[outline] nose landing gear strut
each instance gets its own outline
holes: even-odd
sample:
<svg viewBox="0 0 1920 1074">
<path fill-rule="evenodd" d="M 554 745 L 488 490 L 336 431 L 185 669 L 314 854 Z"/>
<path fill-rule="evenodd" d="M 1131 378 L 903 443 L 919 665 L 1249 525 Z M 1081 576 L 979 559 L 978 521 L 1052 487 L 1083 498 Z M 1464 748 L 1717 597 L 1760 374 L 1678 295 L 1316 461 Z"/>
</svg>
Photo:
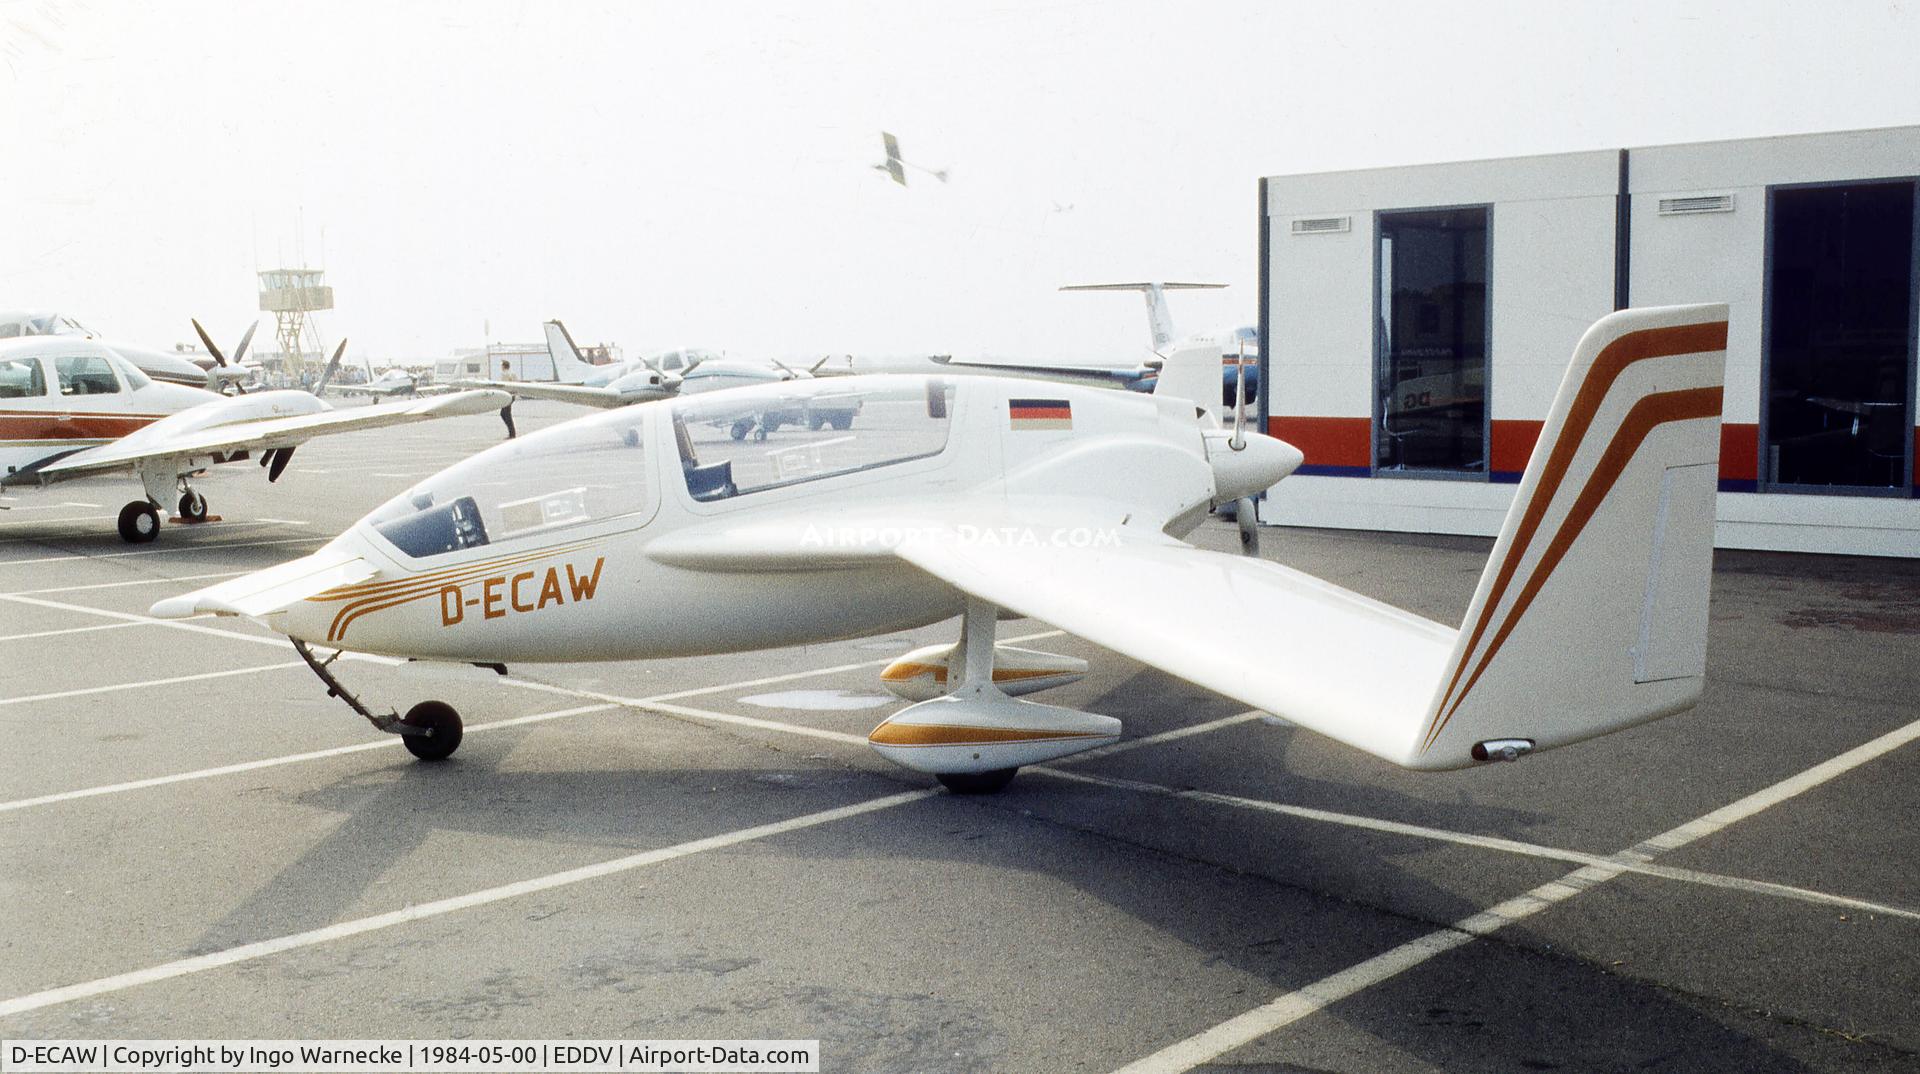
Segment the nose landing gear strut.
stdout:
<svg viewBox="0 0 1920 1074">
<path fill-rule="evenodd" d="M 401 735 L 403 744 L 415 757 L 423 761 L 439 761 L 451 757 L 463 738 L 463 726 L 459 714 L 452 706 L 440 701 L 425 701 L 413 706 L 403 719 L 395 710 L 384 714 L 375 714 L 340 683 L 328 668 L 341 654 L 340 650 L 324 660 L 317 659 L 304 641 L 297 638 L 291 640 L 296 651 L 326 686 L 329 696 L 339 698 L 380 731 Z"/>
</svg>

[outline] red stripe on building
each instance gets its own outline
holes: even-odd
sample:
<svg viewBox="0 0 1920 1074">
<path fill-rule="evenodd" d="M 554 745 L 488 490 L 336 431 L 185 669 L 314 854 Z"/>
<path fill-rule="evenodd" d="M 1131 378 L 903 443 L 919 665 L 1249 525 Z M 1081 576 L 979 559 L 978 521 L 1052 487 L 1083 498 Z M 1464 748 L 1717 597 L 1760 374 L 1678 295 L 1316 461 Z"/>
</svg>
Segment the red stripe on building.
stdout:
<svg viewBox="0 0 1920 1074">
<path fill-rule="evenodd" d="M 1268 423 L 1268 434 L 1285 441 L 1302 451 L 1307 465 L 1367 468 L 1371 465 L 1370 419 L 1361 418 L 1271 416 Z"/>
<path fill-rule="evenodd" d="M 1496 420 L 1491 421 L 1490 468 L 1495 473 L 1518 473 L 1524 471 L 1544 427 L 1543 421 L 1525 420 Z"/>
<path fill-rule="evenodd" d="M 1719 476 L 1724 480 L 1755 481 L 1757 477 L 1758 442 L 1758 428 L 1756 424 L 1722 423 L 1720 434 L 1720 461 Z"/>
</svg>

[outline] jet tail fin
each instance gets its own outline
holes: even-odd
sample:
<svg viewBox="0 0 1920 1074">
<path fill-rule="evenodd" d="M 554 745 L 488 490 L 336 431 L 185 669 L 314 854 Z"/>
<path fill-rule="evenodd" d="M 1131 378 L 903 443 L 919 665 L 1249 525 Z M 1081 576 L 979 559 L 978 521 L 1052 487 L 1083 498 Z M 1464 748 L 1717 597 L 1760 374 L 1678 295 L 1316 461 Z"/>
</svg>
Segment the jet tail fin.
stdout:
<svg viewBox="0 0 1920 1074">
<path fill-rule="evenodd" d="M 1072 285 L 1060 287 L 1060 291 L 1138 291 L 1142 293 L 1147 307 L 1152 349 L 1157 352 L 1167 347 L 1176 336 L 1165 294 L 1167 290 L 1214 289 L 1225 288 L 1227 284 L 1155 281 Z"/>
<path fill-rule="evenodd" d="M 1581 338 L 1439 682 L 1412 759 L 1413 767 L 1442 768 L 1578 741 L 1684 710 L 1696 702 L 1703 688 L 1727 323 L 1725 304 L 1623 310 L 1601 319 Z"/>
</svg>

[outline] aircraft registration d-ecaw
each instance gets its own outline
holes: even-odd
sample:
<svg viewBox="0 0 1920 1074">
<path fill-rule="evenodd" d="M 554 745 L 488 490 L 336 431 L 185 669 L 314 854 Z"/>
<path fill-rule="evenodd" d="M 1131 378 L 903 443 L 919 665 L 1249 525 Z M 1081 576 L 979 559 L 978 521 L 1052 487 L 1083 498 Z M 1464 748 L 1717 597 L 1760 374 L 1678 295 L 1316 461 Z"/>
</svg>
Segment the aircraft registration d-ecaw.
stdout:
<svg viewBox="0 0 1920 1074">
<path fill-rule="evenodd" d="M 963 615 L 959 643 L 906 654 L 881 679 L 913 703 L 882 722 L 869 737 L 880 754 L 965 792 L 1000 789 L 1019 768 L 1115 741 L 1118 720 L 1013 697 L 1079 678 L 1083 661 L 994 645 L 1000 611 L 1042 619 L 1092 642 L 1410 769 L 1453 769 L 1572 743 L 1691 707 L 1703 688 L 1727 308 L 1717 305 L 1621 311 L 1601 319 L 1580 340 L 1463 622 L 1434 622 L 1273 562 L 1199 549 L 1181 540 L 1217 504 L 1268 489 L 1299 466 L 1301 453 L 1278 439 L 1217 425 L 1184 399 L 1001 378 L 881 375 L 780 383 L 644 404 L 581 418 L 487 450 L 413 486 L 311 556 L 156 603 L 156 616 L 249 615 L 288 635 L 330 688 L 340 686 L 313 647 L 479 664 L 648 658 L 728 652 L 874 635 Z M 821 390 L 862 399 L 858 424 L 761 442 L 733 440 L 727 430 L 740 414 L 803 404 Z M 460 742 L 460 717 L 440 701 L 378 716 L 341 688 L 348 703 L 423 759 L 446 758 Z M 1217 356 L 1201 382 L 1217 386 Z"/>
</svg>

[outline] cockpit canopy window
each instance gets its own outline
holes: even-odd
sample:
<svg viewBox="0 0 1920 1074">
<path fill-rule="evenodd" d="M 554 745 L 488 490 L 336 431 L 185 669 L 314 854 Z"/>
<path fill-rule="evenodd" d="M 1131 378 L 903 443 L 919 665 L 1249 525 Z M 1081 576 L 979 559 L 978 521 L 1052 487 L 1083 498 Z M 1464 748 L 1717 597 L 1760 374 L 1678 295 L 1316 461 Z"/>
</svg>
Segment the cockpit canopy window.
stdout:
<svg viewBox="0 0 1920 1074">
<path fill-rule="evenodd" d="M 905 378 L 879 386 L 845 390 L 831 382 L 797 381 L 681 399 L 672 405 L 676 439 L 689 494 L 696 500 L 711 501 L 934 456 L 946 449 L 951 425 L 953 386 L 945 381 Z"/>
<path fill-rule="evenodd" d="M 130 390 L 138 391 L 152 383 L 152 379 L 132 363 L 116 355 L 111 358 L 112 365 L 118 371 Z"/>
<path fill-rule="evenodd" d="M 45 376 L 39 361 L 34 358 L 0 359 L 0 399 L 34 397 L 42 397 L 47 394 Z"/>
<path fill-rule="evenodd" d="M 66 396 L 117 394 L 121 389 L 110 362 L 104 355 L 66 355 L 54 357 L 55 371 L 61 395 Z"/>
<path fill-rule="evenodd" d="M 594 521 L 644 514 L 651 506 L 645 444 L 648 411 L 629 408 L 570 422 L 497 445 L 426 480 L 377 509 L 364 521 L 409 557 L 421 558 L 508 540 L 538 537 Z"/>
</svg>

